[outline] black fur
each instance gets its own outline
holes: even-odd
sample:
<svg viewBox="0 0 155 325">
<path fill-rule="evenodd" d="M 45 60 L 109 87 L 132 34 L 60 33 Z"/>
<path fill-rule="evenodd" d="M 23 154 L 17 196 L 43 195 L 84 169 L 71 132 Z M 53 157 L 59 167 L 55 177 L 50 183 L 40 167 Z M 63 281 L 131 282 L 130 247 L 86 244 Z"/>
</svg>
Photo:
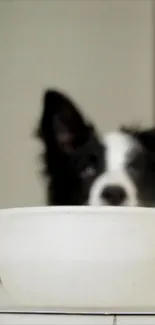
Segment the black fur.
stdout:
<svg viewBox="0 0 155 325">
<path fill-rule="evenodd" d="M 50 205 L 78 205 L 87 204 L 87 202 L 90 186 L 94 179 L 101 171 L 103 167 L 103 147 L 94 128 L 86 119 L 82 117 L 80 110 L 76 104 L 66 95 L 59 91 L 53 90 L 46 90 L 43 100 L 43 111 L 37 132 L 37 136 L 43 141 L 45 149 L 44 158 L 44 164 L 48 182 L 48 188 L 47 203 Z M 87 171 L 93 170 L 92 174 Z"/>
<path fill-rule="evenodd" d="M 140 128 L 134 127 L 136 128 L 128 127 L 123 126 L 121 129 L 122 132 L 129 134 L 136 138 L 141 144 L 144 147 L 148 154 L 151 154 L 152 156 L 153 157 L 155 153 L 155 128 L 151 128 L 147 129 Z"/>
<path fill-rule="evenodd" d="M 144 206 L 151 207 L 155 207 L 155 128 L 146 129 L 136 128 L 131 128 L 123 127 L 121 130 L 126 133 L 133 137 L 134 141 L 138 141 L 141 147 L 140 155 L 136 153 L 134 157 L 132 169 L 134 172 L 132 177 L 137 189 L 137 192 L 139 201 L 139 205 Z M 132 154 L 130 158 L 132 158 Z"/>
</svg>

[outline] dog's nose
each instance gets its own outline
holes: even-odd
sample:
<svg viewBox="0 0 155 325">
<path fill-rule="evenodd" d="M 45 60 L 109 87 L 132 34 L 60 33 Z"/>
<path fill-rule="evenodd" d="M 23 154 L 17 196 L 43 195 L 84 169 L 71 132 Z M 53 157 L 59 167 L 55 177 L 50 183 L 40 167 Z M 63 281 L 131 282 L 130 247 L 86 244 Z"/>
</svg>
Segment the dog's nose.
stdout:
<svg viewBox="0 0 155 325">
<path fill-rule="evenodd" d="M 103 190 L 101 194 L 102 199 L 104 199 L 107 203 L 108 205 L 119 206 L 124 202 L 127 196 L 125 190 L 124 191 L 123 187 L 116 185 L 107 185 Z"/>
</svg>

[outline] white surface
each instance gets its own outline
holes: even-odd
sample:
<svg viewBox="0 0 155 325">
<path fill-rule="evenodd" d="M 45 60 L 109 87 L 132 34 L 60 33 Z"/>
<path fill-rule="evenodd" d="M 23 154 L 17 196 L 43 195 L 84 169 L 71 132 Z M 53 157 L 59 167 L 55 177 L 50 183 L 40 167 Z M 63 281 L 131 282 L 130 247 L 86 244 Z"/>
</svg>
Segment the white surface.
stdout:
<svg viewBox="0 0 155 325">
<path fill-rule="evenodd" d="M 14 300 L 11 298 L 9 293 L 5 290 L 1 284 L 0 285 L 0 311 L 2 307 L 2 310 L 4 306 L 4 308 L 6 307 L 8 308 L 14 306 L 15 304 Z"/>
<path fill-rule="evenodd" d="M 35 127 L 41 112 L 43 90 L 47 87 L 58 87 L 68 92 L 79 104 L 81 108 L 97 125 L 101 132 L 117 128 L 121 124 L 135 125 L 141 123 L 149 126 L 154 123 L 154 31 L 152 21 L 153 16 L 152 9 L 152 2 L 148 0 L 144 1 L 118 0 L 104 1 L 66 1 L 22 1 L 15 0 L 11 1 L 0 1 L 0 132 L 0 207 L 40 205 L 45 204 L 45 188 L 39 173 L 40 169 L 40 161 L 37 156 L 41 148 L 32 136 L 32 132 Z"/>
<path fill-rule="evenodd" d="M 119 315 L 116 320 L 116 325 L 155 325 L 155 316 L 123 316 L 119 317 Z"/>
<path fill-rule="evenodd" d="M 120 308 L 149 310 L 154 308 L 155 298 L 155 238 L 154 234 L 155 224 L 155 209 L 127 208 L 94 208 L 88 207 L 66 208 L 45 208 L 2 210 L 0 214 L 0 274 L 4 287 L 16 305 L 28 307 L 48 307 L 61 310 L 65 308 L 74 309 L 99 309 Z"/>
<path fill-rule="evenodd" d="M 0 315 L 0 324 L 5 325 L 25 325 L 29 324 L 44 325 L 56 325 L 54 324 L 63 325 L 77 325 L 81 324 L 83 325 L 88 324 L 92 325 L 96 324 L 101 325 L 113 325 L 113 317 L 107 316 L 77 316 L 57 315 Z"/>
</svg>

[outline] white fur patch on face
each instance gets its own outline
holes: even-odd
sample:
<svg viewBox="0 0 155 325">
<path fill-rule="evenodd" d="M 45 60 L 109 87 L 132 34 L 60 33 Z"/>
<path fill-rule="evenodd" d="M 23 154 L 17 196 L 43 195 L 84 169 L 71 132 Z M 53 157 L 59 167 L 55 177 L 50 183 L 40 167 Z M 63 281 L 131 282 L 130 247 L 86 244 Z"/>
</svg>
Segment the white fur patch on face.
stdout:
<svg viewBox="0 0 155 325">
<path fill-rule="evenodd" d="M 135 145 L 133 140 L 131 136 L 124 134 L 120 132 L 114 132 L 112 133 L 108 133 L 104 138 L 104 143 L 106 151 L 105 161 L 106 165 L 106 167 L 105 167 L 107 171 L 111 171 L 122 170 L 124 167 L 127 158 L 127 154 L 134 149 Z"/>
<path fill-rule="evenodd" d="M 97 178 L 93 184 L 89 194 L 89 198 L 88 205 L 108 205 L 108 203 L 100 196 L 105 187 L 113 185 L 117 185 L 122 187 L 125 190 L 127 197 L 122 203 L 121 205 L 130 206 L 136 206 L 137 204 L 136 193 L 136 189 L 132 181 L 129 177 L 126 171 L 125 167 L 129 156 L 133 149 L 138 148 L 138 142 L 134 141 L 131 136 L 120 132 L 112 132 L 104 136 L 103 141 L 105 148 L 105 155 L 104 159 L 105 163 L 105 169 L 104 173 Z"/>
</svg>

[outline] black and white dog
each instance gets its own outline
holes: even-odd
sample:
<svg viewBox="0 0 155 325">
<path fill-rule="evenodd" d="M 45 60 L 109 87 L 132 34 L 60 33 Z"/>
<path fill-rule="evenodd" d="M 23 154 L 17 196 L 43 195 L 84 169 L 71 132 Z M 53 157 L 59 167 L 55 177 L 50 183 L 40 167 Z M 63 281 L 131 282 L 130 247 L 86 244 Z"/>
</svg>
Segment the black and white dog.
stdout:
<svg viewBox="0 0 155 325">
<path fill-rule="evenodd" d="M 37 134 L 43 143 L 45 148 L 44 159 L 45 170 L 48 182 L 48 204 L 57 205 L 104 205 L 127 206 L 155 206 L 155 129 L 145 130 L 134 130 L 126 128 L 121 128 L 120 130 L 103 135 L 103 139 L 98 135 L 94 126 L 87 121 L 82 115 L 81 111 L 71 98 L 59 91 L 53 90 L 49 90 L 45 93 L 43 105 L 43 114 L 40 121 Z"/>
</svg>

